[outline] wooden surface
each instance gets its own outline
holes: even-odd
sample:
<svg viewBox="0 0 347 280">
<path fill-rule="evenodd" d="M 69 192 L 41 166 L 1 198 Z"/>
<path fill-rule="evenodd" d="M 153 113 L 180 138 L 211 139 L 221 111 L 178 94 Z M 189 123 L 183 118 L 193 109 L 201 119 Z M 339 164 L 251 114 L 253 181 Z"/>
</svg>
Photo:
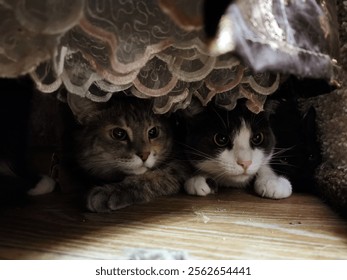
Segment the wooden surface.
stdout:
<svg viewBox="0 0 347 280">
<path fill-rule="evenodd" d="M 291 198 L 279 201 L 260 198 L 240 190 L 228 190 L 205 198 L 188 196 L 182 194 L 172 197 L 161 198 L 152 203 L 129 207 L 111 214 L 99 214 L 83 212 L 73 196 L 56 192 L 48 195 L 32 198 L 28 205 L 20 208 L 8 209 L 0 214 L 0 259 L 126 259 L 130 248 L 168 249 L 187 252 L 188 258 L 201 259 L 347 259 L 347 223 L 335 213 L 318 198 L 308 194 L 294 194 Z"/>
</svg>

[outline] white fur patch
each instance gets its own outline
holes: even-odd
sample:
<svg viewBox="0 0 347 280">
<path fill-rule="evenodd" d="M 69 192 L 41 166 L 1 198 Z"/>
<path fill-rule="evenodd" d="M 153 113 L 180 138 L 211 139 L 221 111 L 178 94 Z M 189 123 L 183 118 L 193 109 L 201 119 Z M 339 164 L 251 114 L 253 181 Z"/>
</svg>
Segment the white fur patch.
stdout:
<svg viewBox="0 0 347 280">
<path fill-rule="evenodd" d="M 251 132 L 249 128 L 246 125 L 244 121 L 243 121 L 241 125 L 239 133 L 236 136 L 234 140 L 234 148 L 236 148 L 238 150 L 247 152 L 247 151 L 251 150 L 250 143 Z M 249 156 L 248 154 L 245 156 Z"/>
<path fill-rule="evenodd" d="M 156 161 L 155 155 L 154 157 L 152 150 L 150 153 L 150 154 L 144 164 L 145 164 L 146 167 L 151 168 L 155 165 Z"/>
<path fill-rule="evenodd" d="M 146 166 L 141 166 L 141 167 L 128 171 L 128 174 L 135 175 L 140 175 L 145 173 L 146 171 L 147 173 L 148 168 L 144 167 Z"/>
<path fill-rule="evenodd" d="M 239 162 L 251 162 L 250 166 L 247 169 L 246 174 L 250 175 L 254 175 L 259 169 L 262 164 L 264 164 L 265 159 L 265 155 L 263 151 L 257 148 L 253 149 L 250 145 L 251 132 L 250 128 L 246 126 L 246 125 L 243 121 L 239 133 L 235 137 L 233 145 L 234 160 L 234 164 L 238 166 L 243 171 L 243 167 L 236 163 Z"/>
<path fill-rule="evenodd" d="M 41 195 L 49 193 L 53 191 L 55 187 L 55 181 L 51 178 L 45 175 L 44 175 L 40 181 L 38 182 L 36 186 L 28 191 L 27 194 L 32 196 Z"/>
<path fill-rule="evenodd" d="M 259 171 L 255 182 L 254 189 L 257 194 L 262 197 L 270 198 L 275 199 L 281 199 L 289 197 L 292 193 L 292 188 L 291 184 L 288 179 L 285 178 L 274 173 L 270 167 L 265 164 Z"/>
<path fill-rule="evenodd" d="M 194 176 L 187 180 L 184 185 L 184 188 L 188 194 L 193 195 L 201 196 L 205 196 L 213 192 L 206 182 L 206 178 L 202 176 L 198 175 L 200 176 Z"/>
<path fill-rule="evenodd" d="M 136 155 L 132 155 L 134 156 L 130 159 L 126 161 L 121 161 L 117 162 L 117 164 L 119 169 L 127 174 L 132 175 L 139 175 L 145 173 L 148 169 L 144 164 L 140 157 Z"/>
<path fill-rule="evenodd" d="M 152 151 L 145 162 L 141 161 L 143 160 L 137 155 L 134 155 L 131 160 L 116 163 L 118 164 L 118 168 L 127 174 L 138 175 L 144 174 L 149 169 L 154 167 L 156 163 L 156 159 Z"/>
<path fill-rule="evenodd" d="M 197 167 L 207 173 L 219 184 L 228 187 L 228 186 L 233 187 L 242 187 L 247 184 L 254 175 L 249 175 L 245 174 L 242 168 L 238 169 L 236 165 L 226 159 L 221 159 L 219 156 L 218 160 L 213 161 L 209 160 L 197 163 Z"/>
</svg>

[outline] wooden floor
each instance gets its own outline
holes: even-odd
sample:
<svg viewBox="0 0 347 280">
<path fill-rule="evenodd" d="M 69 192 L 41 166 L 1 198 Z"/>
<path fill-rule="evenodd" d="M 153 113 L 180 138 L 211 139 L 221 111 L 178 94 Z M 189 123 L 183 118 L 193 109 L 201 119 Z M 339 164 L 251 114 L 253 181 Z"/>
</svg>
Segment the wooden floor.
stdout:
<svg viewBox="0 0 347 280">
<path fill-rule="evenodd" d="M 260 198 L 240 190 L 229 190 L 205 198 L 183 195 L 161 198 L 152 203 L 130 207 L 111 214 L 99 214 L 83 212 L 72 196 L 57 192 L 31 199 L 29 204 L 21 208 L 9 209 L 0 214 L 0 259 L 126 259 L 130 249 L 138 248 L 161 249 L 183 251 L 191 259 L 347 259 L 347 221 L 342 219 L 318 198 L 307 194 L 294 194 L 291 198 L 279 201 Z"/>
</svg>

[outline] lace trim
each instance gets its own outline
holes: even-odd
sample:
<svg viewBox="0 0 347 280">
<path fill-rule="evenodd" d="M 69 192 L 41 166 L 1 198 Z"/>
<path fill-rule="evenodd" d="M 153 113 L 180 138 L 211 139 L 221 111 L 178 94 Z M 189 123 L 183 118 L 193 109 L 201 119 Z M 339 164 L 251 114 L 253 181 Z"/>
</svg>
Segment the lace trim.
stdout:
<svg viewBox="0 0 347 280">
<path fill-rule="evenodd" d="M 0 76 L 13 77 L 29 72 L 40 90 L 44 92 L 53 92 L 64 86 L 70 92 L 100 102 L 107 101 L 114 92 L 128 90 L 140 98 L 152 98 L 155 113 L 164 113 L 187 107 L 194 95 L 205 105 L 216 95 L 215 103 L 232 110 L 238 98 L 247 97 L 249 109 L 256 112 L 261 110 L 267 95 L 272 93 L 279 87 L 280 75 L 270 73 L 291 73 L 295 75 L 334 79 L 334 65 L 325 44 L 334 24 L 326 7 L 331 1 L 322 1 L 317 4 L 315 0 L 299 1 L 271 0 L 255 0 L 235 1 L 229 7 L 221 22 L 219 33 L 212 44 L 206 42 L 202 28 L 202 18 L 203 0 L 130 0 L 126 1 L 90 0 L 54 0 L 44 3 L 40 0 L 2 0 L 0 4 Z M 299 24 L 295 20 L 308 24 L 309 28 Z M 223 34 L 227 34 L 228 41 L 223 40 Z M 329 36 L 331 42 L 337 38 Z M 302 38 L 307 39 L 302 45 Z M 254 72 L 246 65 L 251 65 Z"/>
</svg>

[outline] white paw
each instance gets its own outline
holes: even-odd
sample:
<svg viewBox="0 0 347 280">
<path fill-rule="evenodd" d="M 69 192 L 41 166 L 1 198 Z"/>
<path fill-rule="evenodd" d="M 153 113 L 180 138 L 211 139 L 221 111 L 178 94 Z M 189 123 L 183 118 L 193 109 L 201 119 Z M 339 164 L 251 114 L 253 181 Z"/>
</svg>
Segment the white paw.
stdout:
<svg viewBox="0 0 347 280">
<path fill-rule="evenodd" d="M 204 196 L 208 195 L 208 194 L 212 193 L 212 191 L 208 184 L 206 182 L 206 178 L 202 176 L 195 176 L 193 177 L 192 177 L 185 182 L 184 187 L 187 193 L 191 195 Z"/>
<path fill-rule="evenodd" d="M 270 198 L 275 199 L 279 199 L 286 198 L 290 196 L 292 192 L 292 187 L 290 182 L 285 178 L 280 176 L 272 177 L 266 179 L 263 178 L 261 179 L 258 178 L 255 182 L 255 192 L 262 197 Z"/>
<path fill-rule="evenodd" d="M 55 181 L 51 178 L 45 175 L 43 175 L 41 179 L 36 185 L 36 186 L 28 191 L 27 194 L 32 196 L 41 195 L 49 193 L 53 191 L 55 187 Z"/>
</svg>

